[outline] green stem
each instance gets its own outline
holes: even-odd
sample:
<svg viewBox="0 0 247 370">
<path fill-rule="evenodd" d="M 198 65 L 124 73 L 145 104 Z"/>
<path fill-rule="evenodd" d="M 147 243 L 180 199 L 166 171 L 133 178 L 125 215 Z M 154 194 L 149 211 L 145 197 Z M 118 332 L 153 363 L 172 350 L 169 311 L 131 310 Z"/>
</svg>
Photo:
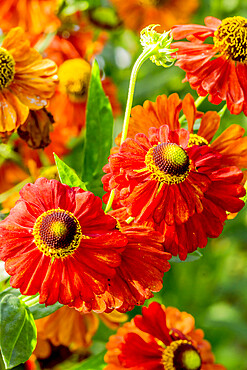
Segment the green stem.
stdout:
<svg viewBox="0 0 247 370">
<path fill-rule="evenodd" d="M 41 38 L 35 45 L 34 47 L 41 55 L 50 44 L 56 34 L 54 31 L 53 33 L 49 33 L 44 36 L 42 40 Z"/>
<path fill-rule="evenodd" d="M 23 303 L 24 303 L 29 307 L 30 307 L 38 303 L 39 303 L 39 295 L 35 295 L 37 296 L 23 296 L 25 297 L 21 296 L 20 299 Z"/>
<path fill-rule="evenodd" d="M 203 97 L 199 96 L 194 103 L 196 108 L 204 101 L 207 96 L 207 95 Z M 179 122 L 182 127 L 182 123 L 185 121 L 186 117 L 184 113 L 179 119 Z"/>
<path fill-rule="evenodd" d="M 105 212 L 106 213 L 109 211 L 112 205 L 114 198 L 115 193 L 114 189 L 112 189 L 107 203 L 106 205 Z"/>
<path fill-rule="evenodd" d="M 137 75 L 138 72 L 142 64 L 151 56 L 157 52 L 158 45 L 152 45 L 152 47 L 148 48 L 141 53 L 141 54 L 136 61 L 133 67 L 131 74 L 129 86 L 128 95 L 126 106 L 122 132 L 121 143 L 121 145 L 126 138 L 127 136 L 129 122 L 133 99 L 134 91 Z"/>
<path fill-rule="evenodd" d="M 137 74 L 142 64 L 151 56 L 156 53 L 159 46 L 157 45 L 152 45 L 152 46 L 144 50 L 143 51 L 140 55 L 136 61 L 134 65 L 131 73 L 129 87 L 127 100 L 124 118 L 123 125 L 123 127 L 121 139 L 121 144 L 123 143 L 127 136 L 130 116 L 132 105 Z M 105 213 L 107 213 L 110 209 L 113 202 L 115 193 L 112 189 L 105 209 Z"/>
<path fill-rule="evenodd" d="M 218 112 L 218 114 L 221 118 L 223 116 L 227 108 L 227 104 L 225 104 L 222 109 Z"/>
</svg>

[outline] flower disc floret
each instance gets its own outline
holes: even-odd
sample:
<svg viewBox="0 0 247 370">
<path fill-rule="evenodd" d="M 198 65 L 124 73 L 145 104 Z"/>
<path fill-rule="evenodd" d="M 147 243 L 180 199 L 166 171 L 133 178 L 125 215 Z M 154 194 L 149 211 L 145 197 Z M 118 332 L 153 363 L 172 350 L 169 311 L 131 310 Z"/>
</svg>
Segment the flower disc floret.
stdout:
<svg viewBox="0 0 247 370">
<path fill-rule="evenodd" d="M 247 19 L 243 17 L 239 16 L 234 16 L 236 17 L 231 17 L 225 18 L 217 29 L 214 36 L 214 42 L 215 46 L 226 59 L 230 59 L 234 61 L 245 63 L 247 62 Z"/>
<path fill-rule="evenodd" d="M 59 209 L 52 209 L 45 212 L 37 218 L 33 230 L 34 239 L 37 246 L 39 250 L 47 256 L 57 258 L 65 257 L 69 255 L 73 254 L 80 244 L 81 238 L 90 238 L 82 235 L 80 224 L 76 217 L 72 213 L 65 210 Z"/>
<path fill-rule="evenodd" d="M 209 145 L 208 141 L 204 138 L 203 137 L 196 134 L 194 134 L 190 133 L 188 145 L 188 147 L 190 147 L 194 145 L 201 146 L 205 145 Z"/>
<path fill-rule="evenodd" d="M 13 58 L 11 54 L 4 48 L 0 47 L 0 90 L 2 90 L 8 86 L 12 81 L 14 77 L 15 71 L 15 63 Z"/>
<path fill-rule="evenodd" d="M 161 183 L 172 184 L 177 184 L 184 181 L 187 177 L 189 173 L 189 169 L 190 161 L 188 156 L 184 149 L 178 145 L 174 143 L 161 143 L 151 148 L 146 155 L 145 162 L 150 172 L 152 177 Z"/>
<path fill-rule="evenodd" d="M 163 354 L 162 358 L 162 362 L 165 370 L 179 370 L 181 369 L 186 370 L 199 370 L 201 367 L 201 359 L 200 355 L 196 349 L 191 343 L 190 341 L 184 340 L 178 340 L 173 342 L 168 346 L 166 348 Z"/>
</svg>

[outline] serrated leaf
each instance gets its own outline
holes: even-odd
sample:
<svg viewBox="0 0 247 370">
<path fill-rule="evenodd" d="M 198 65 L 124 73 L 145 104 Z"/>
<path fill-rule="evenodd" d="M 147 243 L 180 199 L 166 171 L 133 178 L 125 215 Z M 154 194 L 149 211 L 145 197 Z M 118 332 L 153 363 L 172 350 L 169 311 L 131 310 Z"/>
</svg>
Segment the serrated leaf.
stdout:
<svg viewBox="0 0 247 370">
<path fill-rule="evenodd" d="M 34 320 L 36 320 L 47 316 L 58 310 L 60 308 L 64 306 L 58 302 L 53 305 L 49 306 L 46 307 L 45 304 L 40 304 L 38 303 L 30 307 L 29 308 L 29 309 L 32 314 L 34 318 Z"/>
<path fill-rule="evenodd" d="M 101 195 L 103 188 L 101 179 L 104 174 L 102 170 L 103 166 L 108 162 L 108 158 L 112 144 L 113 124 L 113 117 L 110 103 L 108 98 L 106 97 L 101 84 L 100 73 L 98 65 L 94 60 L 89 87 L 86 114 L 86 126 L 85 143 L 83 155 L 83 162 L 82 177 L 90 191 L 95 190 L 97 195 Z"/>
<path fill-rule="evenodd" d="M 86 191 L 87 189 L 85 184 L 78 176 L 72 168 L 70 167 L 65 163 L 54 153 L 54 156 L 59 175 L 61 182 L 68 185 L 72 187 L 79 187 Z"/>
<path fill-rule="evenodd" d="M 79 364 L 73 367 L 71 370 L 103 370 L 106 365 L 106 364 L 104 361 L 104 357 L 106 353 L 106 350 L 103 351 L 97 355 L 93 356 L 91 356 L 86 360 Z"/>
<path fill-rule="evenodd" d="M 196 250 L 192 253 L 188 254 L 186 260 L 182 261 L 177 255 L 176 257 L 174 256 L 168 261 L 171 263 L 178 263 L 189 262 L 193 262 L 199 259 L 203 256 L 200 252 Z"/>
<path fill-rule="evenodd" d="M 37 339 L 37 333 L 35 323 L 32 315 L 27 306 L 19 300 L 19 298 L 12 294 L 6 294 L 2 299 L 0 305 L 0 345 L 1 351 L 6 368 L 10 369 L 28 360 L 32 353 L 36 345 Z"/>
</svg>

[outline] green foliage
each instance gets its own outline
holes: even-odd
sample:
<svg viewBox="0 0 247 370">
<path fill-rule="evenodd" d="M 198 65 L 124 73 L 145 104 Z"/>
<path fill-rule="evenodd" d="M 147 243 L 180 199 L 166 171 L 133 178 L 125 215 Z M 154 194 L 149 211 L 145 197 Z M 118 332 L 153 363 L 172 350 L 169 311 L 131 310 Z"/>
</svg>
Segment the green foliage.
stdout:
<svg viewBox="0 0 247 370">
<path fill-rule="evenodd" d="M 7 294 L 1 299 L 0 308 L 0 347 L 4 363 L 7 369 L 10 369 L 28 360 L 36 345 L 36 328 L 33 316 L 27 306 L 19 300 L 19 298 L 12 294 Z"/>
<path fill-rule="evenodd" d="M 83 169 L 82 178 L 85 182 L 88 190 L 92 191 L 95 195 L 102 196 L 104 192 L 101 181 L 103 174 L 102 168 L 107 162 L 112 145 L 113 117 L 110 103 L 104 92 L 101 84 L 99 67 L 96 61 L 94 60 L 89 88 L 86 115 L 86 131 L 83 161 Z"/>
<path fill-rule="evenodd" d="M 71 370 L 103 370 L 106 365 L 104 362 L 104 358 L 106 351 L 107 350 L 105 350 L 98 354 L 99 355 L 92 356 L 88 359 L 84 361 L 80 364 L 73 367 Z"/>
<path fill-rule="evenodd" d="M 65 163 L 54 153 L 54 156 L 59 175 L 61 182 L 68 185 L 72 187 L 79 187 L 83 189 L 83 190 L 87 190 L 85 183 L 81 180 L 72 168 L 71 168 Z"/>
</svg>

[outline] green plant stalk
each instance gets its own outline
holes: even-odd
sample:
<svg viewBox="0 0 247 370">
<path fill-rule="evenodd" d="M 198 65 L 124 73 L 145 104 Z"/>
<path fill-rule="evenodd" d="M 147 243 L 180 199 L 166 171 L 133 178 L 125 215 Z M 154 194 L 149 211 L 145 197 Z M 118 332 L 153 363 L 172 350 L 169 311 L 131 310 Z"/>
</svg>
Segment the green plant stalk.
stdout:
<svg viewBox="0 0 247 370">
<path fill-rule="evenodd" d="M 127 136 L 130 116 L 130 114 L 132 106 L 133 99 L 135 86 L 136 82 L 137 74 L 142 64 L 151 56 L 157 53 L 159 49 L 159 45 L 152 45 L 152 46 L 144 50 L 140 55 L 136 61 L 134 65 L 131 73 L 127 100 L 124 118 L 123 124 L 123 128 L 122 133 L 120 146 L 123 143 Z M 107 203 L 105 210 L 106 214 L 110 209 L 112 205 L 114 198 L 114 190 L 111 190 L 110 196 Z"/>
<path fill-rule="evenodd" d="M 151 56 L 157 53 L 159 48 L 159 45 L 152 45 L 152 46 L 144 50 L 140 55 L 136 61 L 133 67 L 131 74 L 128 93 L 127 101 L 126 106 L 124 118 L 122 134 L 121 139 L 121 145 L 127 136 L 129 122 L 133 99 L 135 86 L 136 82 L 137 74 L 142 64 Z"/>
<path fill-rule="evenodd" d="M 196 99 L 195 104 L 196 108 L 204 101 L 207 96 L 207 95 L 203 97 L 200 96 Z M 183 114 L 179 119 L 179 122 L 182 127 L 182 124 L 186 118 L 187 117 Z"/>
</svg>

